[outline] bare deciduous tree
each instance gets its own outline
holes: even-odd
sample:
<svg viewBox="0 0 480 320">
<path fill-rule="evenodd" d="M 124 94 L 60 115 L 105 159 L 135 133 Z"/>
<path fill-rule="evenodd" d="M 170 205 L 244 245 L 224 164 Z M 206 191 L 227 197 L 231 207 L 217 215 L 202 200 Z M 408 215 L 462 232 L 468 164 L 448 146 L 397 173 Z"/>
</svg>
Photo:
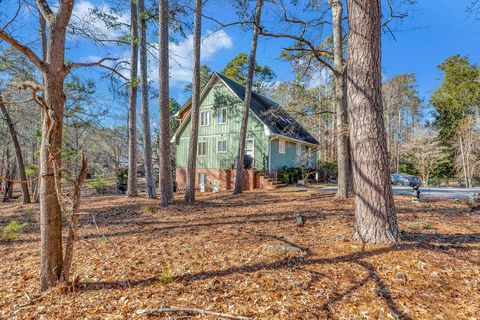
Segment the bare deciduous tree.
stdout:
<svg viewBox="0 0 480 320">
<path fill-rule="evenodd" d="M 441 144 L 436 133 L 430 131 L 418 129 L 413 134 L 414 138 L 406 142 L 403 146 L 403 152 L 404 159 L 412 163 L 416 170 L 417 170 L 426 186 L 428 186 L 430 175 L 437 165 L 441 164 L 448 156 L 446 147 Z"/>
</svg>

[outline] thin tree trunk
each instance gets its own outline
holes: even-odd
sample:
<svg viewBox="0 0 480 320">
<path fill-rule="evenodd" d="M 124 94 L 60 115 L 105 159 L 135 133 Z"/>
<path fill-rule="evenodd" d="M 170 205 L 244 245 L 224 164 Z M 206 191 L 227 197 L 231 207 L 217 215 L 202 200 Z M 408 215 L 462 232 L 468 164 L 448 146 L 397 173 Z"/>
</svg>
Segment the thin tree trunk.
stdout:
<svg viewBox="0 0 480 320">
<path fill-rule="evenodd" d="M 5 155 L 6 163 L 5 181 L 5 185 L 2 201 L 4 203 L 9 201 L 12 199 L 13 189 L 13 183 L 12 179 L 14 178 L 15 172 L 15 168 L 12 164 L 10 158 L 10 149 L 8 148 L 7 147 Z"/>
<path fill-rule="evenodd" d="M 136 119 L 137 97 L 138 69 L 138 25 L 137 2 L 132 0 L 131 3 L 131 17 L 130 21 L 131 25 L 131 52 L 130 75 L 130 89 L 128 115 L 128 172 L 127 191 L 126 193 L 127 197 L 138 197 L 137 182 L 137 134 Z"/>
<path fill-rule="evenodd" d="M 11 118 L 4 104 L 2 97 L 0 95 L 0 112 L 4 117 L 11 136 L 12 141 L 16 156 L 17 165 L 18 171 L 18 178 L 20 181 L 23 199 L 23 204 L 27 204 L 30 203 L 30 197 L 27 179 L 22 151 L 18 139 L 16 130 Z"/>
<path fill-rule="evenodd" d="M 42 52 L 42 60 L 46 61 L 47 53 L 47 26 L 46 21 L 42 14 L 39 11 L 39 26 L 41 42 Z M 40 203 L 40 191 L 41 171 L 42 173 L 41 164 L 40 158 L 38 164 L 39 168 L 38 173 L 38 178 L 36 182 L 36 186 L 33 195 L 33 203 Z M 44 112 L 40 113 L 41 122 L 43 125 L 44 117 Z M 42 74 L 42 85 L 45 86 L 45 74 Z M 43 99 L 45 94 L 42 93 Z"/>
<path fill-rule="evenodd" d="M 356 197 L 355 202 L 355 213 L 356 223 L 354 237 L 362 242 L 383 243 L 398 242 L 399 236 L 395 208 L 390 180 L 388 156 L 386 142 L 381 91 L 381 44 L 380 21 L 381 15 L 380 0 L 367 0 L 360 2 L 356 0 L 347 0 L 349 27 L 348 96 L 350 135 L 352 144 L 354 185 Z"/>
<path fill-rule="evenodd" d="M 334 66 L 335 70 L 334 74 L 335 88 L 336 120 L 337 148 L 337 160 L 338 174 L 337 178 L 338 184 L 336 196 L 337 199 L 346 199 L 351 193 L 352 189 L 350 163 L 349 137 L 348 126 L 348 115 L 346 95 L 346 81 L 345 76 L 346 68 L 343 61 L 343 41 L 342 26 L 343 6 L 340 0 L 331 0 L 330 5 L 332 9 L 333 35 L 333 42 Z"/>
<path fill-rule="evenodd" d="M 77 237 L 77 233 L 79 217 L 81 194 L 82 189 L 87 173 L 87 161 L 82 152 L 81 161 L 81 168 L 78 176 L 73 187 L 72 204 L 71 211 L 68 217 L 69 223 L 69 227 L 65 250 L 64 261 L 61 278 L 62 282 L 68 282 L 69 276 L 70 271 L 73 259 L 75 241 Z"/>
<path fill-rule="evenodd" d="M 465 181 L 465 185 L 468 189 L 469 185 L 469 181 L 468 176 L 466 163 L 465 156 L 464 148 L 463 143 L 463 139 L 462 135 L 464 134 L 461 134 L 459 139 L 461 154 L 462 162 L 462 166 L 464 174 Z"/>
<path fill-rule="evenodd" d="M 159 99 L 160 108 L 159 139 L 159 148 L 162 152 L 159 152 L 159 183 L 160 205 L 165 206 L 173 203 L 173 188 L 172 183 L 171 160 L 170 131 L 170 119 L 169 96 L 169 48 L 168 44 L 169 40 L 169 16 L 169 7 L 168 0 L 160 0 L 159 7 L 159 23 L 160 27 L 159 44 L 159 78 L 160 82 Z"/>
<path fill-rule="evenodd" d="M 138 4 L 140 15 L 140 52 L 141 96 L 142 113 L 143 135 L 143 142 L 144 144 L 143 149 L 146 183 L 146 194 L 147 198 L 152 199 L 156 197 L 155 179 L 153 175 L 152 149 L 149 113 L 149 93 L 147 57 L 147 28 L 146 19 L 147 17 L 144 0 L 138 0 Z"/>
<path fill-rule="evenodd" d="M 188 153 L 185 201 L 190 202 L 195 202 L 196 167 L 199 122 L 200 96 L 200 67 L 201 45 L 201 24 L 202 4 L 202 0 L 196 0 L 194 24 L 193 55 L 193 68 L 192 91 L 191 120 L 191 130 Z"/>
<path fill-rule="evenodd" d="M 263 4 L 263 0 L 257 0 L 254 20 L 255 22 L 249 57 L 248 73 L 244 100 L 243 111 L 240 134 L 236 171 L 236 177 L 234 190 L 233 194 L 240 194 L 243 190 L 243 176 L 242 176 L 247 132 L 251 98 L 255 63 L 259 31 L 260 26 L 261 12 Z"/>
</svg>

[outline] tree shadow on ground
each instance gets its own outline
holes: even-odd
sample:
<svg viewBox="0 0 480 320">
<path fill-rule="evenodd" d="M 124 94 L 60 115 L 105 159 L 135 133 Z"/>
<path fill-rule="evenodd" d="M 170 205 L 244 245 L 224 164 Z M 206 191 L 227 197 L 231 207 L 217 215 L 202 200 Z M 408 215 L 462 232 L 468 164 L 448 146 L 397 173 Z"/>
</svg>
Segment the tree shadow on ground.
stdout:
<svg viewBox="0 0 480 320">
<path fill-rule="evenodd" d="M 375 285 L 375 294 L 383 300 L 395 317 L 407 320 L 412 320 L 397 304 L 389 288 L 380 276 L 373 265 L 364 260 L 373 257 L 391 252 L 397 252 L 421 249 L 447 254 L 457 259 L 450 251 L 454 250 L 463 252 L 480 251 L 480 246 L 463 246 L 458 244 L 475 244 L 480 243 L 480 233 L 466 234 L 430 234 L 403 232 L 403 239 L 401 243 L 385 247 L 381 247 L 366 251 L 360 251 L 328 258 L 320 258 L 309 248 L 294 243 L 283 237 L 261 233 L 252 234 L 264 239 L 271 239 L 276 240 L 298 249 L 300 256 L 288 257 L 271 262 L 250 264 L 222 269 L 182 274 L 175 277 L 175 281 L 187 283 L 194 281 L 199 281 L 239 274 L 248 274 L 260 271 L 291 269 L 309 272 L 312 276 L 307 286 L 314 286 L 317 279 L 329 276 L 317 271 L 304 269 L 308 266 L 343 263 L 348 263 L 366 270 L 368 275 L 343 292 L 335 294 L 323 304 L 322 309 L 328 319 L 332 319 L 334 314 L 334 305 L 361 288 L 371 280 Z M 158 283 L 159 274 L 152 277 L 119 281 L 102 281 L 81 283 L 79 289 L 87 291 L 109 288 L 144 287 Z M 479 263 L 466 260 L 471 263 Z"/>
</svg>

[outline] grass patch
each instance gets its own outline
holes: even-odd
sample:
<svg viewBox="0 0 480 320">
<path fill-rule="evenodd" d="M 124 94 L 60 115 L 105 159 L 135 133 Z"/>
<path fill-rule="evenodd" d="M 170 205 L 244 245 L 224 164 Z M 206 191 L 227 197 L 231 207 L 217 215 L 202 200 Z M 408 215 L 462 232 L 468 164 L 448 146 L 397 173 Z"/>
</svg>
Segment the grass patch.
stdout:
<svg viewBox="0 0 480 320">
<path fill-rule="evenodd" d="M 154 205 L 145 205 L 143 208 L 143 212 L 146 213 L 151 213 L 149 214 L 157 212 L 157 207 Z"/>
<path fill-rule="evenodd" d="M 437 228 L 433 223 L 426 221 L 416 221 L 418 222 L 414 222 L 412 226 L 411 224 L 411 228 L 417 230 L 437 230 Z"/>
<path fill-rule="evenodd" d="M 174 281 L 174 274 L 171 268 L 168 267 L 164 269 L 158 278 L 158 282 L 162 284 L 168 284 Z"/>
<path fill-rule="evenodd" d="M 13 219 L 15 220 L 12 220 L 6 225 L 0 229 L 0 238 L 7 239 L 14 239 L 18 238 L 22 231 L 26 228 L 28 224 L 26 223 L 21 223 L 17 220 Z"/>
</svg>

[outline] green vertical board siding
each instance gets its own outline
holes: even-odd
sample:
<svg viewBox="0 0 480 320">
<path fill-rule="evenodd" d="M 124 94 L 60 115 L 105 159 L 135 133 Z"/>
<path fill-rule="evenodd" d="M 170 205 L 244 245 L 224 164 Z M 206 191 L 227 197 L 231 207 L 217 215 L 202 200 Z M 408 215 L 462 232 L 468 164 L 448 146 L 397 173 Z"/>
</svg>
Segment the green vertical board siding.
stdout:
<svg viewBox="0 0 480 320">
<path fill-rule="evenodd" d="M 271 165 L 270 170 L 276 170 L 280 169 L 285 166 L 288 167 L 300 167 L 303 163 L 306 167 L 315 168 L 316 166 L 316 153 L 312 151 L 311 157 L 304 156 L 308 149 L 308 146 L 304 145 L 301 145 L 302 150 L 301 151 L 303 156 L 297 156 L 297 143 L 289 141 L 285 141 L 285 153 L 279 153 L 279 140 L 274 138 L 271 142 L 271 149 L 270 153 Z"/>
<path fill-rule="evenodd" d="M 201 103 L 200 112 L 205 111 L 210 111 L 209 126 L 199 126 L 199 141 L 207 141 L 207 154 L 204 156 L 197 156 L 197 168 L 212 168 L 216 169 L 225 168 L 231 168 L 234 164 L 234 160 L 238 152 L 240 130 L 243 106 L 240 100 L 235 96 L 224 86 L 217 85 L 210 90 L 204 97 Z M 268 156 L 268 138 L 265 134 L 264 126 L 252 112 L 250 114 L 247 131 L 247 139 L 254 138 L 254 154 L 255 162 L 254 166 L 258 169 L 263 169 L 264 157 Z M 179 133 L 177 138 L 176 161 L 177 167 L 186 167 L 188 156 L 188 147 L 191 127 L 189 118 L 188 122 Z M 227 107 L 227 120 L 225 124 L 218 124 L 217 117 L 219 109 Z M 227 141 L 227 152 L 223 153 L 217 152 L 217 139 L 225 138 Z"/>
</svg>

